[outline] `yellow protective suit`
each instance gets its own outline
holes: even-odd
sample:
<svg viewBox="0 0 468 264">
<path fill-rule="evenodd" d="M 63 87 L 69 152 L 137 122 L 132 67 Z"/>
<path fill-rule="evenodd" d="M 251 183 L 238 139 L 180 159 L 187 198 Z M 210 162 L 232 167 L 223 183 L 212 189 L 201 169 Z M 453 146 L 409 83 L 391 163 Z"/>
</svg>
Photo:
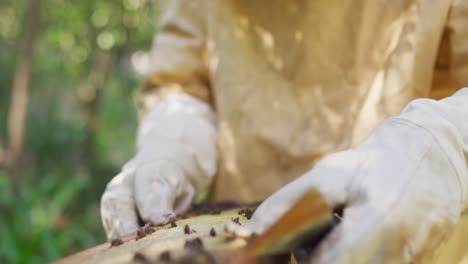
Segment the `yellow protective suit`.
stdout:
<svg viewBox="0 0 468 264">
<path fill-rule="evenodd" d="M 139 97 L 141 113 L 146 112 L 161 94 L 183 92 L 197 97 L 211 104 L 217 113 L 219 128 L 218 138 L 220 158 L 219 169 L 212 196 L 214 199 L 261 200 L 310 169 L 321 158 L 328 153 L 348 148 L 358 143 L 385 118 L 398 114 L 410 100 L 420 97 L 443 97 L 468 84 L 468 1 L 430 0 L 397 0 L 393 1 L 353 0 L 227 0 L 223 1 L 177 0 L 171 2 L 161 21 L 160 31 L 154 42 L 151 72 Z M 448 254 L 461 257 L 461 252 Z M 468 230 L 467 224 L 458 228 Z"/>
<path fill-rule="evenodd" d="M 347 148 L 359 142 L 380 122 L 387 117 L 398 114 L 411 99 L 430 96 L 434 67 L 441 72 L 435 78 L 438 87 L 432 87 L 440 95 L 440 86 L 451 89 L 460 88 L 468 78 L 468 3 L 460 1 L 385 1 L 363 0 L 358 1 L 256 0 L 217 1 L 177 0 L 172 2 L 162 18 L 161 30 L 155 39 L 152 60 L 152 69 L 141 97 L 143 110 L 151 106 L 152 96 L 162 91 L 168 92 L 183 91 L 211 103 L 218 113 L 220 161 L 219 171 L 214 190 L 214 199 L 260 200 L 290 181 L 308 171 L 316 161 L 328 153 Z M 443 57 L 435 63 L 440 45 Z"/>
</svg>

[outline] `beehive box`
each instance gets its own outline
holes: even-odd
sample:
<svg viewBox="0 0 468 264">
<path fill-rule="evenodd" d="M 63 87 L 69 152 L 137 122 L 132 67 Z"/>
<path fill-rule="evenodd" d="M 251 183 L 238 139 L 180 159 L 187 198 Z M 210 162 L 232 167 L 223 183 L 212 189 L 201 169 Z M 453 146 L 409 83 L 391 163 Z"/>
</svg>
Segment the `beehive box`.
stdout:
<svg viewBox="0 0 468 264">
<path fill-rule="evenodd" d="M 159 227 L 153 227 L 154 231 L 148 235 L 134 233 L 126 237 L 122 238 L 122 244 L 113 246 L 108 242 L 65 258 L 56 262 L 62 264 L 89 263 L 158 263 L 162 262 L 189 263 L 196 263 L 197 258 L 200 263 L 208 263 L 212 262 L 222 263 L 239 249 L 246 245 L 245 239 L 233 238 L 224 231 L 224 226 L 227 221 L 239 221 L 240 225 L 248 220 L 245 214 L 239 214 L 240 211 L 247 207 L 237 207 L 233 209 L 223 210 L 216 210 L 212 212 L 204 212 L 199 215 L 193 215 L 186 218 L 180 218 L 172 223 Z M 197 244 L 200 240 L 202 244 L 202 251 L 197 249 Z M 187 262 L 188 258 L 192 261 Z"/>
</svg>

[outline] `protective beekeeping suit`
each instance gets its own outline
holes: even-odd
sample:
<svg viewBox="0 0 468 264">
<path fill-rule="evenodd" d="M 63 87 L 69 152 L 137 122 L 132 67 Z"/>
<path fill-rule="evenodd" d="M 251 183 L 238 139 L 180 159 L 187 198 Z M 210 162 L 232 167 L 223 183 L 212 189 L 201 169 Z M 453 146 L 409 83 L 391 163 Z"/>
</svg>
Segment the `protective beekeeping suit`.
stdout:
<svg viewBox="0 0 468 264">
<path fill-rule="evenodd" d="M 156 224 L 165 223 L 189 206 L 196 194 L 212 184 L 211 199 L 262 200 L 293 180 L 261 206 L 250 223 L 241 229 L 231 228 L 239 235 L 263 231 L 297 199 L 305 188 L 316 187 L 333 203 L 346 203 L 345 221 L 323 244 L 314 259 L 324 263 L 353 261 L 376 262 L 385 261 L 406 262 L 426 259 L 452 232 L 468 203 L 468 108 L 468 90 L 441 101 L 426 99 L 409 102 L 417 98 L 427 98 L 432 94 L 441 97 L 468 84 L 468 1 L 398 0 L 394 1 L 350 0 L 313 1 L 305 0 L 236 0 L 228 1 L 176 0 L 171 2 L 161 20 L 160 31 L 155 38 L 152 56 L 152 70 L 139 97 L 141 120 L 138 135 L 136 155 L 109 184 L 102 198 L 102 219 L 109 237 L 116 237 L 137 229 L 137 211 L 144 220 Z M 369 222 L 364 225 L 358 216 L 368 214 Z M 324 156 L 340 150 L 346 151 L 329 156 L 311 169 Z M 345 231 L 352 226 L 358 231 Z"/>
</svg>

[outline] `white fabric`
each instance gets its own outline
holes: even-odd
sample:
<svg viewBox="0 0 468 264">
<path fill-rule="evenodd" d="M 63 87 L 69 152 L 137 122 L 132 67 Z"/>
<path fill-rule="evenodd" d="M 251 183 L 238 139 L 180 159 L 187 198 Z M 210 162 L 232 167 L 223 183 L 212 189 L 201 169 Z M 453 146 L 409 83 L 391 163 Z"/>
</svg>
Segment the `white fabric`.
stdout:
<svg viewBox="0 0 468 264">
<path fill-rule="evenodd" d="M 308 173 L 284 187 L 266 200 L 256 211 L 252 219 L 243 226 L 227 224 L 227 229 L 241 236 L 249 236 L 252 232 L 261 233 L 272 224 L 309 188 L 317 188 L 332 205 L 346 204 L 343 220 L 319 246 L 312 257 L 313 263 L 408 263 L 412 261 L 417 263 L 429 259 L 437 246 L 451 234 L 462 212 L 467 206 L 468 174 L 467 166 L 468 154 L 468 87 L 450 97 L 439 101 L 420 99 L 412 101 L 400 115 L 386 120 L 360 145 L 349 150 L 333 154 L 321 161 Z"/>
<path fill-rule="evenodd" d="M 187 95 L 179 94 L 172 94 L 162 98 L 143 119 L 138 132 L 136 156 L 124 166 L 123 170 L 108 185 L 101 200 L 101 214 L 104 227 L 109 238 L 115 238 L 135 231 L 138 227 L 138 212 L 143 221 L 155 224 L 165 224 L 177 214 L 184 211 L 190 206 L 196 192 L 209 185 L 216 172 L 217 159 L 215 118 L 214 113 L 206 103 Z"/>
</svg>

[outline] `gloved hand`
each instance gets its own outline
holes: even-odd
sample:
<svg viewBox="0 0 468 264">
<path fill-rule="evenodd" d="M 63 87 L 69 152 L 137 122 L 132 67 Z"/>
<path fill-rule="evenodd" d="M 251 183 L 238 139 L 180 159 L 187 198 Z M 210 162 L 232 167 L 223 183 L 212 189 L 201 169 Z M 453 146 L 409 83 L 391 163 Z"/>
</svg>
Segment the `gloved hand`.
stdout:
<svg viewBox="0 0 468 264">
<path fill-rule="evenodd" d="M 101 215 L 103 224 L 109 239 L 119 237 L 135 231 L 138 227 L 138 213 L 143 221 L 155 224 L 164 224 L 171 220 L 175 215 L 188 209 L 197 191 L 208 186 L 216 172 L 216 158 L 217 160 L 215 117 L 213 112 L 207 104 L 191 96 L 180 94 L 164 96 L 143 119 L 138 132 L 136 156 L 123 167 L 122 171 L 109 182 L 101 200 Z"/>
<path fill-rule="evenodd" d="M 421 99 L 415 100 L 408 105 L 401 115 L 384 121 L 361 145 L 346 151 L 330 155 L 320 162 L 308 173 L 284 187 L 266 200 L 256 211 L 251 220 L 242 227 L 228 222 L 225 228 L 239 236 L 248 236 L 253 233 L 261 233 L 274 223 L 308 189 L 317 188 L 331 205 L 345 204 L 343 221 L 331 231 L 314 252 L 311 263 L 408 263 L 412 261 L 417 263 L 430 257 L 440 243 L 449 236 L 457 222 L 461 213 L 467 206 L 468 172 L 467 168 L 468 150 L 468 89 L 464 89 L 453 96 L 440 101 Z"/>
</svg>

